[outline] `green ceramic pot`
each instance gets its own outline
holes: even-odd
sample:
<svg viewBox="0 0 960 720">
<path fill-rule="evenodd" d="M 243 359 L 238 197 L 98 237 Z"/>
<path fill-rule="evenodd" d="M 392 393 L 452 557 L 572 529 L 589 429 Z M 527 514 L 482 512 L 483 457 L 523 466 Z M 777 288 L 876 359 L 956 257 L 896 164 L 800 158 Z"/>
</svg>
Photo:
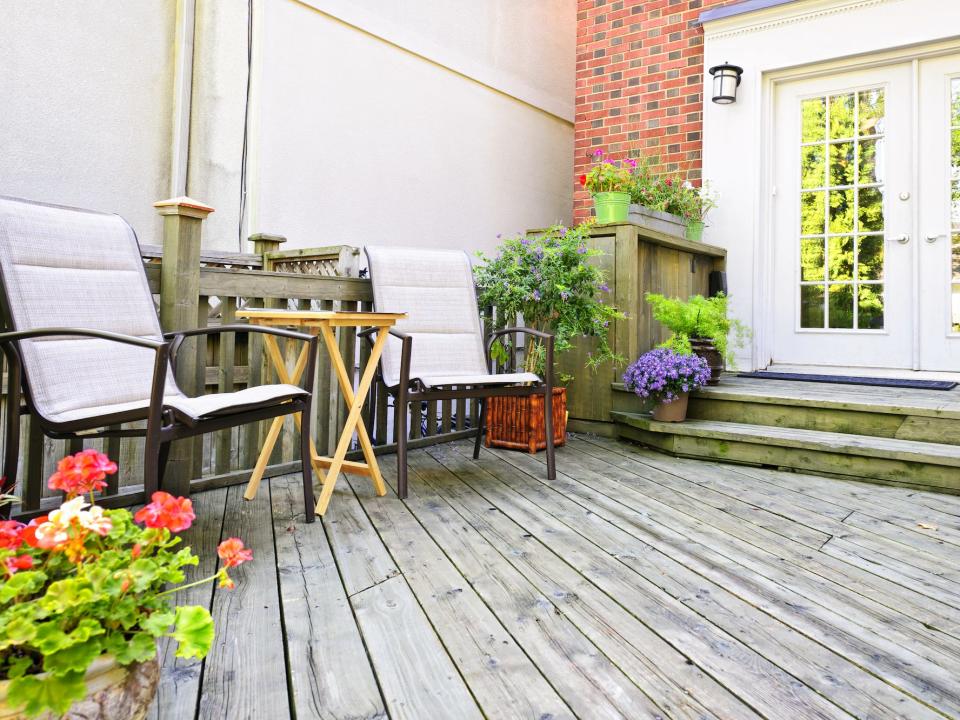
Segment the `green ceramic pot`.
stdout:
<svg viewBox="0 0 960 720">
<path fill-rule="evenodd" d="M 629 212 L 631 194 L 624 192 L 602 192 L 594 195 L 595 210 L 598 224 L 604 224 L 626 222 Z"/>
<path fill-rule="evenodd" d="M 686 239 L 693 241 L 702 241 L 702 237 L 704 228 L 704 221 L 689 221 L 686 227 Z"/>
</svg>

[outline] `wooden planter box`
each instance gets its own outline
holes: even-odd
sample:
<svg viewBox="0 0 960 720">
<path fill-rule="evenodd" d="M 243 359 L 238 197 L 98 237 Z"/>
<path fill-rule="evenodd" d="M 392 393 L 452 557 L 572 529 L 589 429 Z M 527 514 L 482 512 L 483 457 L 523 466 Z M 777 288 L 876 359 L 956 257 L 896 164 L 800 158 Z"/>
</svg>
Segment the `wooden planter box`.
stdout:
<svg viewBox="0 0 960 720">
<path fill-rule="evenodd" d="M 652 209 L 638 204 L 631 204 L 629 208 L 628 221 L 640 227 L 681 237 L 685 237 L 687 223 L 685 219 L 679 216 L 669 213 Z"/>
<path fill-rule="evenodd" d="M 486 446 L 525 450 L 532 454 L 546 447 L 546 439 L 544 421 L 544 398 L 540 396 L 528 396 L 524 397 L 493 397 L 488 400 L 487 416 Z M 567 412 L 566 387 L 553 388 L 553 399 L 552 406 L 554 437 L 554 445 L 558 447 L 565 444 Z"/>
</svg>

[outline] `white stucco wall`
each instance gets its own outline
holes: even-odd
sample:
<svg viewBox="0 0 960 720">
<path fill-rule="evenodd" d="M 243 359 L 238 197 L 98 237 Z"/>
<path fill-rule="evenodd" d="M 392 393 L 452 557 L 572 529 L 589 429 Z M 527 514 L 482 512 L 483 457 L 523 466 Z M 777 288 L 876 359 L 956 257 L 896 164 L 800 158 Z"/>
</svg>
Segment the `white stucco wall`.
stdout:
<svg viewBox="0 0 960 720">
<path fill-rule="evenodd" d="M 432 0 L 384 3 L 373 18 L 351 11 L 372 5 L 356 2 L 317 3 L 387 35 L 378 37 L 304 4 L 281 0 L 267 4 L 264 11 L 256 167 L 251 170 L 251 193 L 255 195 L 252 229 L 286 235 L 290 246 L 379 243 L 492 248 L 498 235 L 570 219 L 572 195 L 575 2 L 571 1 L 460 3 Z"/>
<path fill-rule="evenodd" d="M 855 57 L 895 48 L 907 48 L 955 36 L 960 25 L 960 3 L 937 0 L 804 0 L 786 5 L 705 23 L 705 80 L 703 174 L 721 194 L 720 207 L 713 211 L 704 240 L 728 249 L 728 276 L 732 313 L 752 327 L 754 334 L 753 345 L 738 354 L 739 366 L 753 368 L 763 365 L 770 356 L 772 308 L 769 298 L 771 232 L 768 227 L 770 211 L 769 184 L 765 179 L 770 170 L 770 98 L 773 88 L 770 79 L 786 70 L 837 59 L 837 68 L 855 62 Z M 727 61 L 745 68 L 736 104 L 718 106 L 710 101 L 712 86 L 706 68 Z"/>
<path fill-rule="evenodd" d="M 132 223 L 142 242 L 158 243 L 160 222 L 151 204 L 169 194 L 173 36 L 176 5 L 166 2 L 129 2 L 125 0 L 90 0 L 80 3 L 69 0 L 23 0 L 4 3 L 0 20 L 0 96 L 4 105 L 0 117 L 0 193 L 120 213 Z"/>
</svg>

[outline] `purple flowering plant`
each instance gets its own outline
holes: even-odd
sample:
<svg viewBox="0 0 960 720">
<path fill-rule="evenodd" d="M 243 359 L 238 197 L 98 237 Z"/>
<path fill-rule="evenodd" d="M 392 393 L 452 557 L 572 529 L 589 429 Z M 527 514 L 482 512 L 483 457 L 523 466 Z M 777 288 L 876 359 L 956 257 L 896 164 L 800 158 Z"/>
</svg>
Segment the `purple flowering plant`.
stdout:
<svg viewBox="0 0 960 720">
<path fill-rule="evenodd" d="M 649 398 L 658 403 L 665 403 L 673 401 L 682 393 L 690 392 L 704 386 L 710 378 L 710 370 L 705 360 L 699 356 L 678 353 L 670 349 L 660 347 L 645 353 L 624 372 L 623 381 L 627 388 L 642 398 Z"/>
<path fill-rule="evenodd" d="M 571 348 L 574 338 L 585 336 L 596 339 L 587 363 L 592 369 L 607 361 L 622 362 L 609 345 L 608 329 L 610 322 L 625 316 L 608 302 L 609 289 L 595 259 L 604 253 L 588 246 L 590 222 L 571 228 L 557 225 L 533 234 L 502 239 L 495 257 L 488 257 L 481 253 L 474 271 L 481 307 L 496 307 L 499 318 L 521 317 L 525 326 L 554 334 L 555 352 L 560 353 Z M 544 373 L 545 349 L 541 344 L 528 338 L 522 369 L 540 374 Z M 496 342 L 491 353 L 498 362 L 504 362 L 508 356 L 507 346 Z"/>
</svg>

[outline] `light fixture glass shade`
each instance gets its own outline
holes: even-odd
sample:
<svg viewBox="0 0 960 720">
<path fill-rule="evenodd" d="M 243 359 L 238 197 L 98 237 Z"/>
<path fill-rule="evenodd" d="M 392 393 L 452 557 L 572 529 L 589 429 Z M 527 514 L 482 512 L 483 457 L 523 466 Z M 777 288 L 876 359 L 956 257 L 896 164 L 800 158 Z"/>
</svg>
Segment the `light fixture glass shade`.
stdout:
<svg viewBox="0 0 960 720">
<path fill-rule="evenodd" d="M 736 100 L 737 88 L 741 82 L 742 68 L 738 66 L 726 63 L 709 68 L 709 72 L 713 77 L 713 93 L 712 102 L 719 104 L 733 104 Z"/>
</svg>

